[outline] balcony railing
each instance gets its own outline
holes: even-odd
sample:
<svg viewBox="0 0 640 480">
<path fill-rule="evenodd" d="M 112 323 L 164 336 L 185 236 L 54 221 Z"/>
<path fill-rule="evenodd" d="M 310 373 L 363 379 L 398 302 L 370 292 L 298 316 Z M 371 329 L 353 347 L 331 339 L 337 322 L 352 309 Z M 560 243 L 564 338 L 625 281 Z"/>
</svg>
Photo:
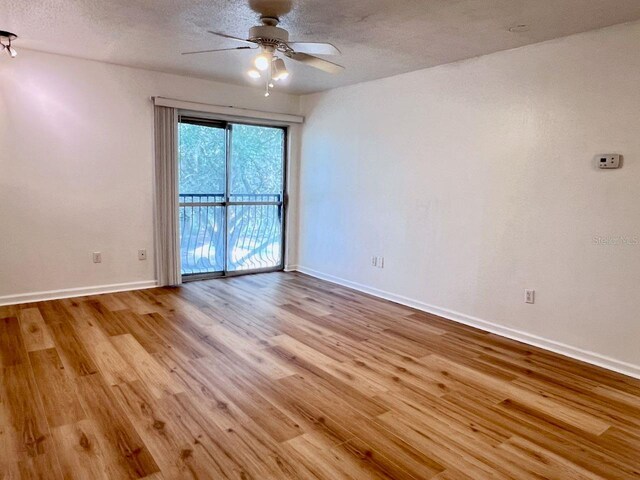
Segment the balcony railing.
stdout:
<svg viewBox="0 0 640 480">
<path fill-rule="evenodd" d="M 224 194 L 213 193 L 211 194 L 180 194 L 179 214 L 182 273 L 186 275 L 228 271 L 255 270 L 277 267 L 282 263 L 282 197 L 278 194 L 232 194 L 226 203 Z M 225 263 L 225 249 L 227 253 Z"/>
</svg>

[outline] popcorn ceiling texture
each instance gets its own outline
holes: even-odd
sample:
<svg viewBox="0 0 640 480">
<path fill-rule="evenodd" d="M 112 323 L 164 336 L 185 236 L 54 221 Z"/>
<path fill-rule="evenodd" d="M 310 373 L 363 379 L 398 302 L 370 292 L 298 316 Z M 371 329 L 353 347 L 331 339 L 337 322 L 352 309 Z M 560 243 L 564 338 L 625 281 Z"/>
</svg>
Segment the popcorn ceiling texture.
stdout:
<svg viewBox="0 0 640 480">
<path fill-rule="evenodd" d="M 270 15 L 280 15 L 283 27 L 289 30 L 294 41 L 330 41 L 344 52 L 337 62 L 347 67 L 345 73 L 334 76 L 300 65 L 293 65 L 287 93 L 308 93 L 393 75 L 534 43 L 611 25 L 640 19 L 640 3 L 636 0 L 419 0 L 328 0 L 275 1 L 271 0 L 214 0 L 206 2 L 191 0 L 136 0 L 80 0 L 72 2 L 61 0 L 38 1 L 6 0 L 0 8 L 1 27 L 20 34 L 17 46 L 115 63 L 236 83 L 251 83 L 243 74 L 250 63 L 253 52 L 241 51 L 184 57 L 179 52 L 238 45 L 232 40 L 220 39 L 208 34 L 206 30 L 216 30 L 245 38 L 250 27 L 258 23 L 258 15 L 251 7 Z M 530 32 L 516 34 L 508 33 L 508 27 L 522 23 L 530 25 Z"/>
</svg>

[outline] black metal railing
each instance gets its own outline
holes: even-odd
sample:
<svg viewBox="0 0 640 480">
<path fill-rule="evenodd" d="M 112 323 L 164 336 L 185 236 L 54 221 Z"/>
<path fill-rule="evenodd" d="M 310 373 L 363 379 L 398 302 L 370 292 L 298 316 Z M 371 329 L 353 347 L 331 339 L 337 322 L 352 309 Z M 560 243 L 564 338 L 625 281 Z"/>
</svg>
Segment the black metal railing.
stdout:
<svg viewBox="0 0 640 480">
<path fill-rule="evenodd" d="M 180 194 L 179 210 L 181 259 L 183 275 L 201 274 L 216 272 L 265 269 L 280 266 L 282 259 L 282 196 L 278 194 L 232 194 L 226 202 L 224 194 Z"/>
</svg>

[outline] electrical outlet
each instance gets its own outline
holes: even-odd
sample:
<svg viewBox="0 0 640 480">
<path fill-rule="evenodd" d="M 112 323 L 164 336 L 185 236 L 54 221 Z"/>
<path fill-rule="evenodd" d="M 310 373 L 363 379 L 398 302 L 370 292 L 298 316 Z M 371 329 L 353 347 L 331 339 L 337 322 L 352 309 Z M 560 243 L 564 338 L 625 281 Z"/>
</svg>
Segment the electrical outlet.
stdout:
<svg viewBox="0 0 640 480">
<path fill-rule="evenodd" d="M 138 252 L 138 260 L 142 261 L 147 259 L 147 254 L 146 249 L 139 249 Z"/>
<path fill-rule="evenodd" d="M 377 267 L 381 269 L 385 268 L 384 267 L 384 257 L 380 256 L 381 257 L 377 257 Z"/>
<path fill-rule="evenodd" d="M 371 259 L 371 266 L 376 267 L 377 267 L 377 263 L 378 257 L 374 256 L 372 256 Z"/>
<path fill-rule="evenodd" d="M 525 289 L 525 303 L 532 304 L 536 303 L 535 302 L 535 290 Z"/>
<path fill-rule="evenodd" d="M 96 263 L 101 263 L 102 261 L 102 259 L 101 252 L 93 252 L 93 262 Z"/>
</svg>

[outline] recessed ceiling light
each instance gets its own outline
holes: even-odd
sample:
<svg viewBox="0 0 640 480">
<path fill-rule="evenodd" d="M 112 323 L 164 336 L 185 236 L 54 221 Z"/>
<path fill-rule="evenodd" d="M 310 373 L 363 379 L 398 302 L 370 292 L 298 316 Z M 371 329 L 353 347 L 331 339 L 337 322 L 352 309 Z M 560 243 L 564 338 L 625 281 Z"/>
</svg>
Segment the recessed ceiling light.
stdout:
<svg viewBox="0 0 640 480">
<path fill-rule="evenodd" d="M 519 24 L 508 28 L 509 32 L 516 33 L 522 33 L 530 31 L 530 26 L 525 24 Z"/>
</svg>

